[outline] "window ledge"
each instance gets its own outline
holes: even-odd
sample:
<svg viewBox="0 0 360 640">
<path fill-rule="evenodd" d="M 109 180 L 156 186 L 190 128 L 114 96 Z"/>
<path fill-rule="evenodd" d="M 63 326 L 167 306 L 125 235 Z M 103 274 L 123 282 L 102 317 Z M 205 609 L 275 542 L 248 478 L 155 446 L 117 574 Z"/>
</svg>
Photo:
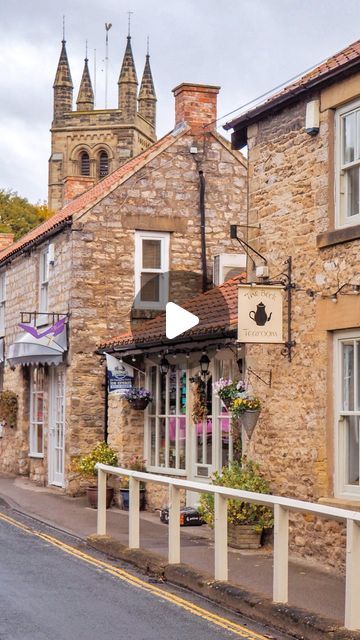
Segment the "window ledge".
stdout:
<svg viewBox="0 0 360 640">
<path fill-rule="evenodd" d="M 345 509 L 350 509 L 356 511 L 360 511 L 360 494 L 358 502 L 355 498 L 344 498 L 324 497 L 319 499 L 317 503 Z"/>
<path fill-rule="evenodd" d="M 27 457 L 32 458 L 42 459 L 44 458 L 44 454 L 42 453 L 29 453 L 29 456 Z"/>
<path fill-rule="evenodd" d="M 319 249 L 331 246 L 338 244 L 352 241 L 360 238 L 360 224 L 358 225 L 351 226 L 329 231 L 319 234 L 316 239 L 317 247 Z"/>
</svg>

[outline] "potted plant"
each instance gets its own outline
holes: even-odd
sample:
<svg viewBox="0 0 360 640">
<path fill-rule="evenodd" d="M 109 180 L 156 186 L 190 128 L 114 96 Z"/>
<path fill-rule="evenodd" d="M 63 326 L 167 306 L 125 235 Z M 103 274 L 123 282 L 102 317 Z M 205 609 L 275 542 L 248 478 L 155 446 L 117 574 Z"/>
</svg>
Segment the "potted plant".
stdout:
<svg viewBox="0 0 360 640">
<path fill-rule="evenodd" d="M 120 489 L 121 501 L 121 505 L 124 510 L 129 511 L 129 477 L 123 476 L 121 479 Z M 140 456 L 134 455 L 131 459 L 129 463 L 126 468 L 128 468 L 135 471 L 146 472 L 146 460 L 142 459 Z M 145 510 L 146 506 L 146 491 L 144 482 L 140 482 L 140 510 Z"/>
<path fill-rule="evenodd" d="M 124 396 L 128 401 L 130 405 L 133 409 L 140 410 L 145 410 L 147 406 L 153 399 L 151 392 L 143 387 L 138 388 L 134 387 L 125 391 Z"/>
<path fill-rule="evenodd" d="M 233 421 L 240 421 L 244 427 L 248 437 L 250 438 L 256 425 L 261 409 L 261 403 L 259 398 L 253 394 L 249 385 L 242 380 L 236 381 L 222 378 L 214 384 L 214 389 L 217 394 L 231 413 Z"/>
<path fill-rule="evenodd" d="M 98 442 L 92 451 L 88 454 L 82 457 L 75 462 L 75 469 L 80 475 L 89 480 L 89 484 L 86 490 L 89 503 L 92 508 L 97 508 L 98 497 L 97 476 L 97 471 L 95 467 L 96 463 L 101 463 L 112 466 L 117 466 L 118 460 L 116 452 L 105 442 Z M 111 487 L 107 487 L 106 494 L 106 508 L 110 508 L 113 499 L 114 489 Z"/>
<path fill-rule="evenodd" d="M 273 517 L 272 510 L 265 506 L 254 504 L 238 499 L 228 499 L 228 545 L 235 548 L 256 548 L 260 547 L 262 530 L 273 527 Z M 258 464 L 244 457 L 241 463 L 233 462 L 223 468 L 221 472 L 215 472 L 212 476 L 212 484 L 260 493 L 270 494 L 269 485 L 260 472 L 260 468 Z M 199 510 L 206 523 L 213 527 L 214 523 L 214 494 L 201 494 Z"/>
<path fill-rule="evenodd" d="M 193 394 L 192 417 L 194 424 L 197 424 L 202 422 L 206 419 L 207 415 L 206 388 L 206 383 L 204 379 L 199 374 L 190 378 L 190 382 L 192 383 Z"/>
</svg>

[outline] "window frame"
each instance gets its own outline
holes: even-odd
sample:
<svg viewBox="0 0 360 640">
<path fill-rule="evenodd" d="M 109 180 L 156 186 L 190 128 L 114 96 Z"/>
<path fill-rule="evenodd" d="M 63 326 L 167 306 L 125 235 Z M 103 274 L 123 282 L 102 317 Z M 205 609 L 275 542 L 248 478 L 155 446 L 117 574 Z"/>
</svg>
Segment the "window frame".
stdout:
<svg viewBox="0 0 360 640">
<path fill-rule="evenodd" d="M 347 213 L 348 205 L 348 196 L 346 186 L 345 191 L 342 195 L 341 188 L 341 179 L 343 176 L 345 185 L 347 184 L 346 176 L 346 172 L 352 168 L 358 166 L 360 175 L 360 159 L 347 163 L 343 162 L 344 122 L 344 117 L 354 112 L 359 112 L 359 133 L 358 150 L 360 154 L 360 100 L 356 100 L 337 109 L 335 115 L 335 208 L 335 228 L 344 228 L 354 226 L 360 224 L 360 212 L 350 217 Z M 359 185 L 359 203 L 360 201 L 360 183 Z"/>
<path fill-rule="evenodd" d="M 169 299 L 169 280 L 168 275 L 170 258 L 169 254 L 170 242 L 170 232 L 135 231 L 135 248 L 134 263 L 135 271 L 134 275 L 135 279 L 135 301 L 134 306 L 138 309 L 163 310 Z M 142 268 L 143 256 L 142 244 L 144 239 L 156 240 L 160 240 L 161 244 L 160 254 L 161 256 L 161 268 Z M 144 273 L 160 274 L 159 291 L 159 301 L 140 301 L 141 281 L 141 275 Z"/>
<path fill-rule="evenodd" d="M 29 457 L 36 458 L 44 458 L 44 444 L 45 440 L 44 436 L 45 424 L 45 397 L 46 385 L 45 368 L 40 365 L 31 365 L 30 370 L 30 388 L 29 437 Z M 37 398 L 42 395 L 43 408 L 42 421 L 36 420 L 34 412 L 36 408 L 36 404 Z M 40 425 L 42 428 L 41 441 L 42 451 L 38 451 L 38 430 Z M 35 381 L 38 387 L 39 381 L 35 380 L 35 376 L 39 376 L 40 371 L 42 376 L 42 387 L 40 390 L 34 386 Z"/>
<path fill-rule="evenodd" d="M 41 250 L 39 258 L 39 314 L 37 318 L 37 326 L 48 325 L 49 301 L 49 283 L 50 275 L 49 250 L 49 246 L 45 247 L 47 248 Z M 44 305 L 44 298 L 46 301 L 46 305 Z"/>
<path fill-rule="evenodd" d="M 342 409 L 343 385 L 342 344 L 351 341 L 360 345 L 360 330 L 353 330 L 334 332 L 334 373 L 333 377 L 334 399 L 334 432 L 335 442 L 334 491 L 335 497 L 346 499 L 351 499 L 360 500 L 360 479 L 358 485 L 352 485 L 347 482 L 348 475 L 347 444 L 347 424 L 346 417 L 356 416 L 359 420 L 359 430 L 360 428 L 360 401 L 356 410 L 356 392 L 360 376 L 360 348 L 354 350 L 354 410 L 348 410 Z M 359 470 L 360 468 L 360 442 L 359 444 Z"/>
<path fill-rule="evenodd" d="M 6 270 L 3 270 L 0 274 L 0 337 L 5 337 L 5 323 L 6 301 Z"/>
</svg>

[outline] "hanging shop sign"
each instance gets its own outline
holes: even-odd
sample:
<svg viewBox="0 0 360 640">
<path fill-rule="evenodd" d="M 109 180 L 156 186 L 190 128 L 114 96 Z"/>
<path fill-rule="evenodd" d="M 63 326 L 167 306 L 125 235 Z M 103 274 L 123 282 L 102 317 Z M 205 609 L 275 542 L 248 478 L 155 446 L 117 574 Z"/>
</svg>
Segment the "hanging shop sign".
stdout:
<svg viewBox="0 0 360 640">
<path fill-rule="evenodd" d="M 134 371 L 132 367 L 121 361 L 113 356 L 106 354 L 107 373 L 108 389 L 108 393 L 116 393 L 123 396 L 127 390 L 133 388 L 134 376 Z"/>
<path fill-rule="evenodd" d="M 257 285 L 239 285 L 238 302 L 238 341 L 242 343 L 283 343 L 283 297 L 284 287 L 272 285 L 265 286 Z"/>
</svg>

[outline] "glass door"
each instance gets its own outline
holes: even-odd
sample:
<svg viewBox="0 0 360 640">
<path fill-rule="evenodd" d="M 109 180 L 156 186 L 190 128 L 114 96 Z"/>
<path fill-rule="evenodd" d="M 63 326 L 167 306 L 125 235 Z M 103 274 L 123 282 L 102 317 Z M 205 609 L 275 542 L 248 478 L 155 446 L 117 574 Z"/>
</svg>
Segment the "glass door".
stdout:
<svg viewBox="0 0 360 640">
<path fill-rule="evenodd" d="M 48 451 L 49 473 L 49 484 L 60 486 L 64 486 L 64 448 L 65 426 L 65 370 L 63 366 L 51 367 L 50 375 L 49 398 L 49 438 Z"/>
</svg>

